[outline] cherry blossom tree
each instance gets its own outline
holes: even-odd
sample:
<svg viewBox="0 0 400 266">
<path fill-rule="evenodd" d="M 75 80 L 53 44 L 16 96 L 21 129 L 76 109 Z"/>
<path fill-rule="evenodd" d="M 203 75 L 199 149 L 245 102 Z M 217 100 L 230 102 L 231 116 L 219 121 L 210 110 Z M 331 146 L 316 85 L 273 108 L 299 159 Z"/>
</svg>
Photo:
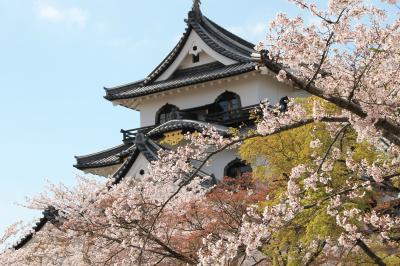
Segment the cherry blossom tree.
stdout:
<svg viewBox="0 0 400 266">
<path fill-rule="evenodd" d="M 301 17 L 290 18 L 281 13 L 271 24 L 266 46 L 261 42 L 257 48 L 260 54 L 259 71 L 272 75 L 279 80 L 312 94 L 311 105 L 290 98 L 287 110 L 269 105 L 267 101 L 261 105 L 262 111 L 256 122 L 256 129 L 223 137 L 212 127 L 205 128 L 201 134 L 186 134 L 188 144 L 173 150 L 160 151 L 158 160 L 152 163 L 145 177 L 137 180 L 128 177 L 119 182 L 110 179 L 106 184 L 87 178 L 80 178 L 76 188 L 70 189 L 62 185 L 50 186 L 49 191 L 32 200 L 29 207 L 44 210 L 50 207 L 56 211 L 56 216 L 21 249 L 7 248 L 0 256 L 1 263 L 7 265 L 58 265 L 63 264 L 98 265 L 293 265 L 343 262 L 344 253 L 351 260 L 382 265 L 398 265 L 400 242 L 399 179 L 400 171 L 400 88 L 397 79 L 400 68 L 400 35 L 398 14 L 387 17 L 387 10 L 395 9 L 397 1 L 386 1 L 378 6 L 362 0 L 329 0 L 327 10 L 322 10 L 309 1 L 290 0 L 320 21 L 308 26 Z M 236 149 L 246 141 L 263 141 L 280 134 L 304 127 L 312 127 L 315 131 L 307 143 L 310 153 L 307 160 L 292 165 L 278 186 L 254 179 L 244 184 L 210 186 L 210 177 L 201 172 L 201 167 L 212 162 L 215 155 L 226 149 Z M 304 241 L 288 244 L 285 234 L 294 236 L 305 228 L 312 231 Z M 324 219 L 322 223 L 335 229 L 318 233 L 311 217 L 317 214 Z M 1 243 L 15 233 L 20 225 L 16 224 L 0 239 Z M 323 139 L 318 132 L 325 132 Z"/>
<path fill-rule="evenodd" d="M 348 226 L 352 226 L 373 249 L 388 258 L 395 259 L 398 253 L 390 251 L 398 244 L 388 242 L 396 238 L 397 226 L 393 225 L 389 231 L 377 236 L 368 222 L 371 215 L 385 217 L 388 227 L 392 222 L 396 222 L 396 213 L 391 210 L 399 202 L 398 197 L 399 188 L 398 184 L 389 173 L 397 173 L 398 165 L 386 172 L 389 176 L 386 181 L 378 177 L 384 171 L 370 172 L 372 163 L 376 169 L 391 157 L 385 150 L 384 146 L 377 148 L 365 141 L 357 143 L 357 133 L 346 123 L 335 125 L 318 122 L 272 136 L 247 140 L 240 149 L 242 157 L 252 162 L 255 175 L 268 180 L 270 192 L 263 204 L 276 207 L 275 203 L 297 198 L 300 210 L 283 226 L 274 227 L 273 233 L 263 247 L 272 258 L 282 263 L 309 264 L 313 262 L 320 265 L 329 258 L 329 262 L 353 263 L 358 259 L 367 260 L 363 251 L 356 247 L 364 244 L 359 241 L 348 241 L 349 233 L 344 230 L 340 214 L 358 213 L 358 217 L 346 218 Z M 311 112 L 314 99 L 300 101 L 309 102 L 307 111 Z M 337 250 L 329 254 L 329 245 Z M 269 164 L 260 163 L 260 157 Z M 363 215 L 369 218 L 363 220 Z M 346 252 L 351 249 L 352 253 Z M 291 180 L 292 175 L 295 179 Z"/>
<path fill-rule="evenodd" d="M 399 109 L 400 105 L 398 80 L 394 78 L 399 72 L 399 52 L 397 44 L 400 36 L 399 28 L 400 22 L 397 14 L 392 13 L 397 0 L 383 1 L 390 4 L 391 15 L 396 17 L 388 18 L 387 10 L 371 5 L 369 1 L 355 0 L 341 1 L 330 0 L 326 11 L 319 9 L 312 1 L 290 0 L 299 7 L 308 11 L 320 21 L 316 24 L 309 25 L 300 17 L 290 18 L 283 14 L 278 14 L 277 18 L 270 24 L 270 33 L 267 37 L 268 51 L 263 54 L 264 67 L 275 71 L 279 80 L 289 82 L 294 86 L 326 100 L 345 110 L 349 121 L 359 134 L 360 138 L 367 138 L 371 140 L 378 140 L 383 136 L 398 146 L 400 144 Z M 258 50 L 265 49 L 264 44 L 260 43 Z"/>
</svg>

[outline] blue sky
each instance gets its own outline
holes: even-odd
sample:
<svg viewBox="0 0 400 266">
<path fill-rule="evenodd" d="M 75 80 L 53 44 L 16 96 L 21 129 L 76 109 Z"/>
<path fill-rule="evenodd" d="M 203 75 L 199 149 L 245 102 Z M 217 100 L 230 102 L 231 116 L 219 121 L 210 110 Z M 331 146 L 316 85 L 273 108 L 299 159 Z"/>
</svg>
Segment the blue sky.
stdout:
<svg viewBox="0 0 400 266">
<path fill-rule="evenodd" d="M 56 1 L 0 0 L 0 169 L 0 231 L 16 220 L 29 220 L 40 215 L 38 212 L 28 210 L 15 204 L 25 202 L 25 197 L 33 196 L 43 191 L 47 180 L 73 185 L 75 176 L 80 172 L 73 168 L 74 156 L 95 152 L 121 143 L 120 129 L 139 127 L 139 114 L 123 107 L 115 107 L 109 102 L 103 99 L 104 93 L 103 87 L 122 84 L 143 78 L 159 63 L 175 44 L 185 29 L 184 20 L 191 5 L 192 0 L 149 0 L 145 1 L 129 0 L 108 1 L 104 0 L 60 0 Z M 254 42 L 262 40 L 268 24 L 279 10 L 294 14 L 296 9 L 284 0 L 207 0 L 203 0 L 202 9 L 204 14 L 221 25 Z"/>
</svg>

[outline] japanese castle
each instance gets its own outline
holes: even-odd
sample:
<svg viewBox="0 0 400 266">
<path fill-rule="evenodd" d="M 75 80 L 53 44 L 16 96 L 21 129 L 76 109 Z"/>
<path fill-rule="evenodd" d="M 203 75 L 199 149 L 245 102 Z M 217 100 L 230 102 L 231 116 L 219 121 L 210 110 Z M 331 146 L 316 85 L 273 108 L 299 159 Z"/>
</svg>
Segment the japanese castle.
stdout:
<svg viewBox="0 0 400 266">
<path fill-rule="evenodd" d="M 146 174 L 150 162 L 157 160 L 159 150 L 176 148 L 183 143 L 183 134 L 190 132 L 199 132 L 209 123 L 223 134 L 229 135 L 229 127 L 250 127 L 255 124 L 250 118 L 251 111 L 267 98 L 273 105 L 288 97 L 300 96 L 305 93 L 275 79 L 276 71 L 267 67 L 260 67 L 260 53 L 255 50 L 255 45 L 226 30 L 202 14 L 199 0 L 195 0 L 193 6 L 185 20 L 186 28 L 181 38 L 173 49 L 149 75 L 143 79 L 124 85 L 109 88 L 105 88 L 106 92 L 105 99 L 113 103 L 140 112 L 140 128 L 122 131 L 122 143 L 118 146 L 85 156 L 76 156 L 76 168 L 86 173 L 113 178 L 115 183 L 126 177 L 139 178 Z M 206 174 L 214 177 L 217 182 L 225 176 L 236 177 L 251 170 L 239 157 L 236 150 L 229 150 L 220 154 L 213 160 L 212 164 L 201 169 Z M 38 231 L 54 219 L 54 212 L 47 210 L 41 220 L 33 229 Z M 14 248 L 22 248 L 32 237 L 32 233 L 20 241 Z"/>
<path fill-rule="evenodd" d="M 264 75 L 257 70 L 258 59 L 251 55 L 257 53 L 254 49 L 255 45 L 229 32 L 202 14 L 199 1 L 195 1 L 192 9 L 188 14 L 185 31 L 177 44 L 162 62 L 144 79 L 124 85 L 107 88 L 105 98 L 115 104 L 140 112 L 141 128 L 130 130 L 122 130 L 123 144 L 110 149 L 89 155 L 76 157 L 77 162 L 75 167 L 87 173 L 108 177 L 112 176 L 117 180 L 127 176 L 138 178 L 145 173 L 150 161 L 157 160 L 157 150 L 164 148 L 173 148 L 181 143 L 184 133 L 198 131 L 207 124 L 211 124 L 223 133 L 228 134 L 229 128 L 244 125 L 251 125 L 250 111 L 259 105 L 261 101 L 267 98 L 274 104 L 287 95 L 294 96 L 299 91 L 276 81 L 273 76 Z M 245 165 L 240 161 L 235 151 L 222 153 L 211 166 L 201 170 L 220 179 L 224 176 L 237 175 L 246 169 Z"/>
</svg>

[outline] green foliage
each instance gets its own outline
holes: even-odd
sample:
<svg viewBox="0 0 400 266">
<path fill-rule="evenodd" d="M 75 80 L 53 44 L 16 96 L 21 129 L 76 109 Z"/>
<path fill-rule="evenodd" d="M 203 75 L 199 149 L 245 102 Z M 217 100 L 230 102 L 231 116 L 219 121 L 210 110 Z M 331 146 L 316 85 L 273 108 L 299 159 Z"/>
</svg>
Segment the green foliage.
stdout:
<svg viewBox="0 0 400 266">
<path fill-rule="evenodd" d="M 260 137 L 248 140 L 241 146 L 239 152 L 242 158 L 251 164 L 253 171 L 253 176 L 267 181 L 271 189 L 270 200 L 260 203 L 261 206 L 273 206 L 281 201 L 287 190 L 287 181 L 293 167 L 303 164 L 311 166 L 316 158 L 322 158 L 334 148 L 340 150 L 340 156 L 335 162 L 332 171 L 328 174 L 331 178 L 329 186 L 339 192 L 350 181 L 360 178 L 351 174 L 345 164 L 345 159 L 347 152 L 353 152 L 353 160 L 359 164 L 363 158 L 371 163 L 384 155 L 367 143 L 358 143 L 356 133 L 350 128 L 344 128 L 340 135 L 336 135 L 337 132 L 332 132 L 322 123 L 314 123 L 275 135 L 266 137 Z M 326 190 L 326 186 L 321 185 L 315 190 L 310 189 L 303 192 L 302 202 L 303 206 L 314 204 L 313 208 L 306 209 L 299 214 L 284 228 L 273 233 L 272 241 L 265 247 L 265 253 L 278 265 L 301 265 L 306 252 L 315 252 L 309 248 L 315 241 L 319 242 L 329 239 L 337 239 L 344 230 L 336 224 L 335 218 L 327 213 L 327 198 L 329 194 Z M 342 207 L 344 211 L 353 208 L 364 210 L 369 209 L 377 193 L 365 189 L 365 196 L 360 200 L 348 199 Z M 297 100 L 311 113 L 314 103 L 318 100 L 319 107 L 324 109 L 326 113 L 338 115 L 340 111 L 328 103 L 312 98 Z M 321 144 L 318 148 L 311 148 L 310 143 L 318 138 Z M 390 257 L 394 262 L 398 257 Z"/>
</svg>

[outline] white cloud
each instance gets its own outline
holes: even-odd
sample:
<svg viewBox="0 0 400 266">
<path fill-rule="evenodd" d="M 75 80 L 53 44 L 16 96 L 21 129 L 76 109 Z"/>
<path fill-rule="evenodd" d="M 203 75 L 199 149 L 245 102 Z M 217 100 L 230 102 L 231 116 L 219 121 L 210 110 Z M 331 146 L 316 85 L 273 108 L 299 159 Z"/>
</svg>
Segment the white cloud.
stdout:
<svg viewBox="0 0 400 266">
<path fill-rule="evenodd" d="M 40 8 L 39 6 L 38 13 L 39 17 L 45 20 L 56 21 L 62 20 L 63 18 L 63 16 L 59 10 L 54 7 L 50 6 L 41 6 Z"/>
<path fill-rule="evenodd" d="M 67 8 L 63 9 L 47 4 L 43 4 L 38 6 L 37 10 L 37 14 L 38 18 L 45 21 L 52 22 L 64 23 L 72 25 L 81 27 L 85 27 L 88 19 L 88 15 L 86 11 L 79 8 Z"/>
</svg>

